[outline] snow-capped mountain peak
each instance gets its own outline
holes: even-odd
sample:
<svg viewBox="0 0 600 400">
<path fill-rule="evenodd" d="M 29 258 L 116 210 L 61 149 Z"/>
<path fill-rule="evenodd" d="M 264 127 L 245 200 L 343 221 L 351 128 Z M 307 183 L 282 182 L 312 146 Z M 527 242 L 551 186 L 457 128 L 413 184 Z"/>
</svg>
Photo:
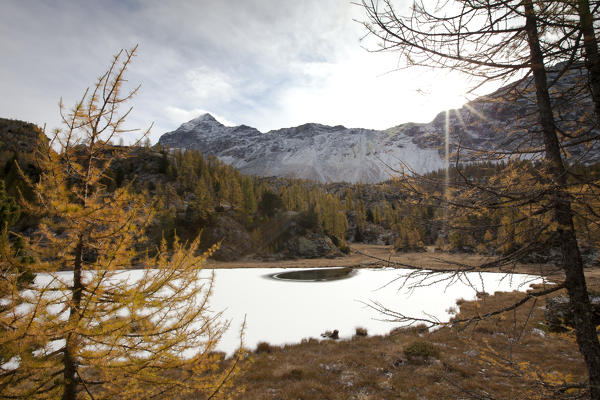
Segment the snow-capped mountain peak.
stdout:
<svg viewBox="0 0 600 400">
<path fill-rule="evenodd" d="M 187 131 L 191 131 L 206 132 L 215 131 L 219 129 L 225 125 L 219 123 L 210 113 L 206 113 L 183 124 L 177 130 Z"/>
</svg>

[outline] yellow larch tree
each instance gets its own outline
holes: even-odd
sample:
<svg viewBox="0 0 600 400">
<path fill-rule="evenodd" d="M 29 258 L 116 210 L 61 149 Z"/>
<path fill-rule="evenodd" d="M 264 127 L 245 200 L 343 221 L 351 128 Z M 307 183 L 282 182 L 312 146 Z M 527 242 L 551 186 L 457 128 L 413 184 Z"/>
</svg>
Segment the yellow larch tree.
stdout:
<svg viewBox="0 0 600 400">
<path fill-rule="evenodd" d="M 198 239 L 188 246 L 175 240 L 172 251 L 167 252 L 166 244 L 150 253 L 144 249 L 144 232 L 151 220 L 153 207 L 148 197 L 124 187 L 110 192 L 107 188 L 108 172 L 112 159 L 126 157 L 127 148 L 109 144 L 127 131 L 123 125 L 130 110 L 120 113 L 118 109 L 138 91 L 125 91 L 125 72 L 136 53 L 134 49 L 116 54 L 107 71 L 68 113 L 60 103 L 65 128 L 57 131 L 49 138 L 53 149 L 38 154 L 44 170 L 37 182 L 29 182 L 35 194 L 35 202 L 22 199 L 23 207 L 41 218 L 37 232 L 20 240 L 27 245 L 16 255 L 5 233 L 2 243 L 3 296 L 0 311 L 0 398 L 124 399 L 177 398 L 194 392 L 213 399 L 233 370 L 218 368 L 219 359 L 213 352 L 227 324 L 220 320 L 220 314 L 209 310 L 208 302 L 213 286 L 213 277 L 209 274 L 200 274 L 203 262 L 215 249 L 195 257 Z M 24 267 L 38 274 L 34 283 L 25 288 L 18 281 Z M 29 262 L 24 266 L 22 252 L 27 252 Z"/>
</svg>

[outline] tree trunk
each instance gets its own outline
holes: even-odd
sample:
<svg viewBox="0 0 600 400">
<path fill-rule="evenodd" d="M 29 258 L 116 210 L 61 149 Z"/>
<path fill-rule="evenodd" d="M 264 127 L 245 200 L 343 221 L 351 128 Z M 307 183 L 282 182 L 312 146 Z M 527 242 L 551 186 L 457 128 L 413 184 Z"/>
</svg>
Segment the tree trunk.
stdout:
<svg viewBox="0 0 600 400">
<path fill-rule="evenodd" d="M 595 34 L 593 23 L 593 17 L 590 10 L 589 0 L 577 0 L 577 10 L 580 19 L 579 23 L 581 32 L 583 33 L 584 41 L 585 64 L 588 71 L 590 91 L 594 102 L 596 117 L 600 123 L 600 56 L 598 52 L 598 43 Z"/>
<path fill-rule="evenodd" d="M 64 390 L 62 400 L 76 400 L 77 394 L 77 365 L 75 355 L 77 348 L 77 335 L 74 331 L 70 331 L 66 338 L 63 362 L 64 368 L 63 376 L 64 378 Z M 68 325 L 71 329 L 75 329 L 78 324 L 83 287 L 81 278 L 82 272 L 83 238 L 80 238 L 75 253 L 73 276 L 72 299 L 70 307 L 70 311 L 68 321 Z"/>
<path fill-rule="evenodd" d="M 562 266 L 565 273 L 565 285 L 569 296 L 571 309 L 577 342 L 586 364 L 589 376 L 590 397 L 595 400 L 600 400 L 600 344 L 595 326 L 592 322 L 592 311 L 583 270 L 583 263 L 576 239 L 570 200 L 568 194 L 563 190 L 567 182 L 565 168 L 563 163 L 548 91 L 546 73 L 537 30 L 536 14 L 531 0 L 524 0 L 523 4 L 525 9 L 527 34 L 531 58 L 531 68 L 534 76 L 537 102 L 545 147 L 545 156 L 550 166 L 550 177 L 556 186 L 555 192 L 552 199 L 555 220 L 558 224 L 557 233 L 561 244 L 562 260 Z"/>
</svg>

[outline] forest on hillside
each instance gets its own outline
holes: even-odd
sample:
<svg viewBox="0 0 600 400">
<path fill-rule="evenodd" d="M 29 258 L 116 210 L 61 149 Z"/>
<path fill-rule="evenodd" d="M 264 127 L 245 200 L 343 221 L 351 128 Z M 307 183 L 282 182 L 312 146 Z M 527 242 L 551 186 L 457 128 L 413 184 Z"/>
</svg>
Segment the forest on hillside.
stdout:
<svg viewBox="0 0 600 400">
<path fill-rule="evenodd" d="M 112 163 L 103 183 L 110 192 L 125 186 L 144 196 L 157 210 L 146 232 L 148 250 L 157 249 L 163 239 L 171 246 L 176 236 L 185 243 L 202 234 L 202 250 L 220 241 L 222 247 L 213 257 L 223 260 L 233 260 L 248 256 L 260 258 L 304 258 L 341 256 L 348 253 L 350 243 L 357 242 L 393 245 L 396 251 L 423 251 L 427 245 L 443 251 L 473 252 L 492 255 L 508 254 L 531 242 L 537 243 L 522 260 L 533 262 L 544 262 L 553 258 L 556 245 L 548 238 L 536 236 L 527 204 L 508 208 L 472 210 L 467 211 L 441 205 L 444 188 L 459 186 L 466 176 L 470 180 L 489 182 L 517 174 L 523 179 L 528 174 L 534 174 L 539 166 L 533 161 L 475 163 L 448 170 L 441 170 L 427 174 L 420 181 L 419 196 L 414 196 L 416 188 L 407 185 L 407 177 L 400 177 L 378 184 L 319 183 L 289 178 L 247 176 L 212 156 L 206 156 L 195 150 L 169 149 L 145 144 L 130 148 L 114 145 L 108 147 L 125 153 Z M 36 219 L 20 207 L 19 196 L 30 197 L 30 190 L 19 174 L 24 174 L 35 180 L 40 171 L 35 152 L 52 151 L 39 127 L 19 121 L 0 120 L 0 177 L 1 222 L 17 232 L 35 229 Z M 576 218 L 578 237 L 588 262 L 597 263 L 600 237 L 594 225 L 585 218 Z M 574 167 L 575 173 L 592 178 L 600 176 L 600 165 Z M 573 191 L 582 190 L 575 185 Z"/>
</svg>

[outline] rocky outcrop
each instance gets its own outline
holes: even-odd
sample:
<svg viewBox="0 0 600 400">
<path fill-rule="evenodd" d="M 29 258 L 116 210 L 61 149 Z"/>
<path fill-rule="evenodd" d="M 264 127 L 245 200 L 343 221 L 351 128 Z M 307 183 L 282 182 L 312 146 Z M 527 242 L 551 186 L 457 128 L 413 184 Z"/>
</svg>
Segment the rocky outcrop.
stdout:
<svg viewBox="0 0 600 400">
<path fill-rule="evenodd" d="M 254 250 L 253 240 L 249 234 L 240 223 L 230 216 L 226 215 L 217 215 L 212 223 L 202 231 L 202 243 L 204 247 L 208 247 L 215 243 L 221 242 L 220 247 L 212 257 L 216 260 L 223 261 L 230 261 L 237 260 L 246 255 Z"/>
<path fill-rule="evenodd" d="M 345 239 L 350 242 L 355 242 L 384 245 L 393 245 L 396 239 L 396 234 L 392 231 L 381 226 L 367 221 L 360 221 L 359 222 L 355 211 L 347 213 L 348 227 Z"/>
<path fill-rule="evenodd" d="M 16 163 L 23 172 L 34 179 L 41 171 L 36 158 L 38 156 L 37 152 L 53 151 L 48 146 L 48 139 L 40 128 L 33 124 L 22 121 L 6 119 L 0 118 L 0 166 L 1 167 L 10 193 L 16 194 L 14 190 L 21 181 Z"/>
<path fill-rule="evenodd" d="M 48 145 L 48 140 L 41 129 L 34 124 L 22 121 L 0 118 L 0 152 L 8 151 L 20 154 L 33 154 L 40 144 Z"/>
<path fill-rule="evenodd" d="M 317 223 L 307 223 L 306 213 L 287 211 L 278 214 L 267 223 L 261 227 L 260 235 L 263 242 L 263 246 L 258 252 L 262 257 L 269 258 L 285 258 L 289 259 L 304 258 L 331 258 L 343 255 L 339 248 L 332 241 L 322 230 L 321 226 Z"/>
<path fill-rule="evenodd" d="M 291 258 L 325 258 L 341 256 L 342 254 L 330 238 L 322 234 L 313 232 L 300 236 L 296 236 L 289 239 L 284 242 L 283 245 L 284 250 L 287 256 Z"/>
</svg>

